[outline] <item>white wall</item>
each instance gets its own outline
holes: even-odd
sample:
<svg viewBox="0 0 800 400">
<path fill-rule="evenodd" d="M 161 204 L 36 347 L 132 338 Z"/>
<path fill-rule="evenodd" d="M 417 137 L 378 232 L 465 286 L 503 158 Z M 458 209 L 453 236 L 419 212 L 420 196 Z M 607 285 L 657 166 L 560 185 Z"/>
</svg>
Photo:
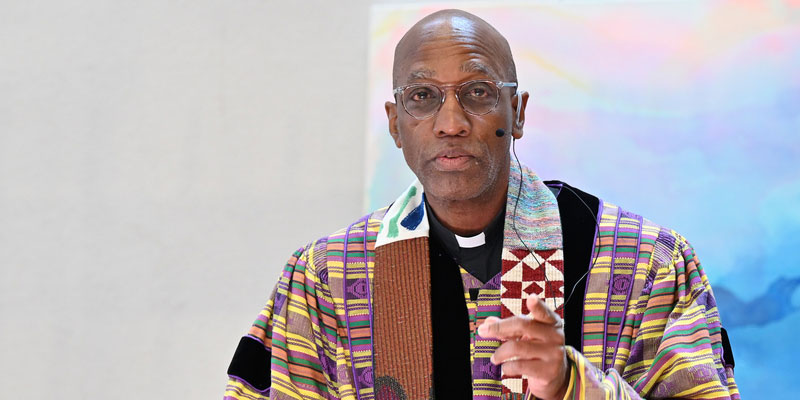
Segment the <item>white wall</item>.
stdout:
<svg viewBox="0 0 800 400">
<path fill-rule="evenodd" d="M 225 371 L 237 344 L 265 302 L 285 261 L 296 248 L 355 219 L 362 214 L 364 132 L 369 2 L 243 0 L 149 1 L 117 2 L 86 0 L 79 2 L 3 1 L 0 19 L 0 398 L 63 399 L 221 398 L 226 379 Z"/>
</svg>

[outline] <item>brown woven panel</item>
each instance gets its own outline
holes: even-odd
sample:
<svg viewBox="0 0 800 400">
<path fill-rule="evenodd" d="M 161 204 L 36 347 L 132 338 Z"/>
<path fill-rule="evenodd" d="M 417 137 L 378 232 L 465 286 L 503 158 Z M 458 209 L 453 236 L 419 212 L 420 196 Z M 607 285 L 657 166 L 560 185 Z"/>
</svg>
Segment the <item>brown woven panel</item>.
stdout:
<svg viewBox="0 0 800 400">
<path fill-rule="evenodd" d="M 380 400 L 383 393 L 387 398 L 394 397 L 399 389 L 404 393 L 406 399 L 427 399 L 431 397 L 432 389 L 432 335 L 430 307 L 431 292 L 428 238 L 416 238 L 392 243 L 377 248 L 375 261 L 373 309 L 374 323 L 374 353 L 376 382 L 392 382 L 391 388 L 376 388 L 376 397 Z"/>
</svg>

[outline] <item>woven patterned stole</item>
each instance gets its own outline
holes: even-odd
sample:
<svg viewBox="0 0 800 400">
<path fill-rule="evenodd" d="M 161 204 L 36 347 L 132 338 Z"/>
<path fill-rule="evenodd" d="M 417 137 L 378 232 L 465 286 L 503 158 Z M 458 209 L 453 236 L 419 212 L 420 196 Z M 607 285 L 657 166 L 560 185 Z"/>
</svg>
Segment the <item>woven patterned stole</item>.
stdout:
<svg viewBox="0 0 800 400">
<path fill-rule="evenodd" d="M 427 399 L 432 397 L 433 380 L 432 341 L 430 266 L 428 240 L 428 224 L 423 201 L 421 184 L 417 181 L 408 188 L 387 210 L 376 243 L 373 308 L 373 331 L 375 378 L 375 398 L 380 399 Z"/>
<path fill-rule="evenodd" d="M 393 243 L 380 247 L 376 251 L 376 264 L 381 267 L 375 275 L 374 320 L 374 356 L 376 372 L 376 381 L 375 390 L 377 399 L 425 399 L 432 398 L 433 376 L 432 343 L 432 326 L 430 304 L 431 293 L 428 239 L 423 237 Z"/>
<path fill-rule="evenodd" d="M 564 282 L 563 245 L 560 218 L 555 196 L 533 172 L 526 168 L 521 170 L 512 164 L 509 185 L 509 192 L 506 208 L 507 212 L 504 231 L 504 240 L 502 257 L 501 296 L 501 318 L 529 314 L 524 299 L 530 296 L 538 296 L 563 319 Z M 527 380 L 520 377 L 511 377 L 503 374 L 501 378 L 503 398 L 518 398 L 527 391 Z"/>
</svg>

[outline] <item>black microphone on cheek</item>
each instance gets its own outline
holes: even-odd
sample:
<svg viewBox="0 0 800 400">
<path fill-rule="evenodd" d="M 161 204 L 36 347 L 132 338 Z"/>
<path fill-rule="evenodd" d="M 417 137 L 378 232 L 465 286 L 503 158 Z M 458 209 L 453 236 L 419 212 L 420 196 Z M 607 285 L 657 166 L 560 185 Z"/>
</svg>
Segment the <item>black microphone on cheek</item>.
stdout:
<svg viewBox="0 0 800 400">
<path fill-rule="evenodd" d="M 496 136 L 499 137 L 503 137 L 505 134 L 506 133 L 504 129 L 500 128 L 496 130 Z"/>
</svg>

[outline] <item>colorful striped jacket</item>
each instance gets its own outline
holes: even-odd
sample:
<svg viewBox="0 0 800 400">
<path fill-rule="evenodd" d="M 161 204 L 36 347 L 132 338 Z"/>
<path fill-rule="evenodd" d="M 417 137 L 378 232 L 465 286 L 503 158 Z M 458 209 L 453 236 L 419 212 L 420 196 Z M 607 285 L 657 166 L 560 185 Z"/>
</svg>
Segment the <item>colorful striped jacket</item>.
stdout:
<svg viewBox="0 0 800 400">
<path fill-rule="evenodd" d="M 691 246 L 681 235 L 613 205 L 601 202 L 595 243 L 584 301 L 582 351 L 566 346 L 570 366 L 569 387 L 565 399 L 636 399 L 640 398 L 739 399 L 732 366 L 724 362 L 720 320 L 709 282 Z M 347 228 L 297 250 L 290 258 L 269 301 L 239 345 L 231 365 L 225 399 L 376 399 L 374 374 L 372 292 L 378 238 L 391 224 L 411 219 L 421 203 L 421 187 L 417 182 L 392 207 L 369 214 Z M 491 368 L 480 368 L 500 343 L 483 341 L 475 333 L 485 317 L 500 314 L 500 289 L 487 283 L 485 295 L 470 303 L 468 275 L 464 277 L 465 297 L 470 312 L 472 335 L 472 361 L 475 368 L 473 391 L 475 399 L 523 398 L 523 392 L 509 385 Z M 512 168 L 511 189 L 521 174 L 526 177 L 525 189 L 543 195 L 541 182 L 531 171 Z M 411 237 L 399 237 L 400 252 L 414 252 L 413 247 L 426 246 L 426 231 L 414 238 L 420 226 L 410 228 Z M 536 220 L 532 214 L 512 217 L 524 225 Z"/>
</svg>

